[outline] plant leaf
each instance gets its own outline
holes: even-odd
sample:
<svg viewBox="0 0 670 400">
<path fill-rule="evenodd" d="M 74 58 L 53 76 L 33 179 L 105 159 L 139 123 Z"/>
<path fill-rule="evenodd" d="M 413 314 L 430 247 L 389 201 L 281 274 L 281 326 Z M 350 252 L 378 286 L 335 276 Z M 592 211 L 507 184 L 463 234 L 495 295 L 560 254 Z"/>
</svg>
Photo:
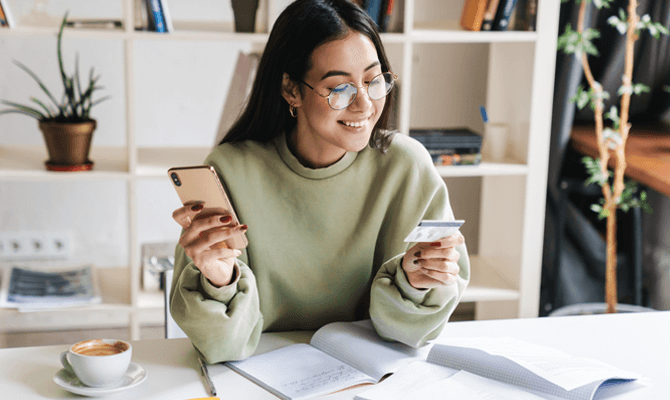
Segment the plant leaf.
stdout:
<svg viewBox="0 0 670 400">
<path fill-rule="evenodd" d="M 13 63 L 30 75 L 38 84 L 40 87 L 47 95 L 56 106 L 59 107 L 59 104 L 55 99 L 51 93 L 46 86 L 37 75 L 33 72 L 28 67 L 16 60 L 13 60 Z"/>
<path fill-rule="evenodd" d="M 13 107 L 17 110 L 19 110 L 25 113 L 29 113 L 39 119 L 43 119 L 46 117 L 40 111 L 31 107 L 27 106 L 17 103 L 4 100 L 0 100 L 0 102 L 11 107 Z"/>
<path fill-rule="evenodd" d="M 45 110 L 46 114 L 49 118 L 53 118 L 53 116 L 51 112 L 46 105 L 45 105 L 38 99 L 32 96 L 30 100 L 42 107 Z"/>
</svg>

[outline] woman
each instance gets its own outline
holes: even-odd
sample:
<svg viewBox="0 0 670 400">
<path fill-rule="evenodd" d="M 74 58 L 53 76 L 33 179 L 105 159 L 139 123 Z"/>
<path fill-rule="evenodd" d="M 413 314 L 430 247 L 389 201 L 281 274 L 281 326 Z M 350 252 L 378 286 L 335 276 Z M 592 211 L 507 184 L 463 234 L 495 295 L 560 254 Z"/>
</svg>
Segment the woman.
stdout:
<svg viewBox="0 0 670 400">
<path fill-rule="evenodd" d="M 248 105 L 220 145 L 204 161 L 217 170 L 243 225 L 232 226 L 228 215 L 193 220 L 202 207 L 181 207 L 172 216 L 184 229 L 177 248 L 171 296 L 171 314 L 207 362 L 244 359 L 254 352 L 262 331 L 316 329 L 329 322 L 370 318 L 380 336 L 416 347 L 437 336 L 455 308 L 469 280 L 470 270 L 463 237 L 460 233 L 433 243 L 418 243 L 410 247 L 402 241 L 422 219 L 453 220 L 446 186 L 433 167 L 429 154 L 418 142 L 404 135 L 391 136 L 386 130 L 391 90 L 395 81 L 374 23 L 362 9 L 346 0 L 298 0 L 287 8 L 276 21 L 261 60 Z M 209 246 L 245 231 L 250 245 L 245 249 L 216 249 Z"/>
</svg>

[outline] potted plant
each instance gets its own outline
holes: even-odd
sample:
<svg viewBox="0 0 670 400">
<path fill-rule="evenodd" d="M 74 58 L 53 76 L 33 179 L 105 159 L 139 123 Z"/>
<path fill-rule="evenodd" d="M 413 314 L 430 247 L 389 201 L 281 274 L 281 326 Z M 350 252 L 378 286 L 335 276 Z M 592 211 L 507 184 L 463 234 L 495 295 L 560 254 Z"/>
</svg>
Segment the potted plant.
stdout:
<svg viewBox="0 0 670 400">
<path fill-rule="evenodd" d="M 594 111 L 595 129 L 600 157 L 595 160 L 589 157 L 582 159 L 590 176 L 586 184 L 595 183 L 601 186 L 603 196 L 598 204 L 591 205 L 591 209 L 599 214 L 599 218 L 606 219 L 606 241 L 607 245 L 605 295 L 607 314 L 619 311 L 617 300 L 617 241 L 616 236 L 617 222 L 616 209 L 626 211 L 632 207 L 641 207 L 650 213 L 650 208 L 646 201 L 646 193 L 642 192 L 638 197 L 634 196 L 638 189 L 634 181 L 624 181 L 626 162 L 625 146 L 631 127 L 629 120 L 629 109 L 631 96 L 650 91 L 646 85 L 632 83 L 634 60 L 634 43 L 639 37 L 641 31 L 647 31 L 656 38 L 661 34 L 669 34 L 668 29 L 661 24 L 652 22 L 649 15 L 639 16 L 637 12 L 638 0 L 629 0 L 627 11 L 622 10 L 608 19 L 608 23 L 613 26 L 622 34 L 626 35 L 624 69 L 621 86 L 618 91 L 620 98 L 620 107 L 613 106 L 605 113 L 603 101 L 611 97 L 594 78 L 587 59 L 589 55 L 598 56 L 598 51 L 592 40 L 600 36 L 598 30 L 585 27 L 586 8 L 588 1 L 582 0 L 580 5 L 577 30 L 575 32 L 568 23 L 565 32 L 558 38 L 558 49 L 568 54 L 574 54 L 579 57 L 589 86 L 588 90 L 580 86 L 572 100 L 580 109 L 589 104 Z M 597 8 L 609 8 L 613 0 L 592 0 Z M 612 174 L 608 169 L 608 162 L 613 155 L 617 164 Z M 609 120 L 608 127 L 605 127 L 605 119 Z"/>
<path fill-rule="evenodd" d="M 38 125 L 43 134 L 50 159 L 45 162 L 47 169 L 55 171 L 67 171 L 88 170 L 92 168 L 93 164 L 88 158 L 93 131 L 96 127 L 96 121 L 90 117 L 90 109 L 110 97 L 106 96 L 94 101 L 92 97 L 94 92 L 102 87 L 97 85 L 100 76 L 94 76 L 94 71 L 91 67 L 88 85 L 83 87 L 80 81 L 77 55 L 74 75 L 68 76 L 64 69 L 61 49 L 63 32 L 67 19 L 67 12 L 60 26 L 57 41 L 57 53 L 59 68 L 64 90 L 60 101 L 50 92 L 40 78 L 27 67 L 15 59 L 13 63 L 23 70 L 35 80 L 49 99 L 48 104 L 34 97 L 29 100 L 35 104 L 30 106 L 4 100 L 0 101 L 10 108 L 0 110 L 0 114 L 18 113 L 32 117 L 38 120 Z"/>
</svg>

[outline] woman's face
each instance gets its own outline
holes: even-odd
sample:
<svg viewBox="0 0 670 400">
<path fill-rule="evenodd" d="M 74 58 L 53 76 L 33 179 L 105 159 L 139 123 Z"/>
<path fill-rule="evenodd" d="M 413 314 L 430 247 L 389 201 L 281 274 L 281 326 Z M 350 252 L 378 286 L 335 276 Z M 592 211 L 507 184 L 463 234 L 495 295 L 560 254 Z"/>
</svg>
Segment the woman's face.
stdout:
<svg viewBox="0 0 670 400">
<path fill-rule="evenodd" d="M 367 95 L 367 84 L 376 76 L 383 72 L 374 45 L 368 37 L 358 32 L 350 32 L 344 38 L 326 43 L 316 48 L 311 57 L 312 67 L 306 74 L 303 80 L 321 94 L 326 95 L 339 84 L 353 82 L 358 88 L 357 96 L 349 106 L 340 110 L 333 110 L 328 103 L 328 99 L 320 96 L 307 86 L 303 85 L 302 97 L 294 103 L 297 107 L 297 123 L 296 134 L 289 141 L 301 162 L 307 166 L 314 168 L 324 167 L 333 164 L 349 151 L 360 151 L 367 145 L 373 129 L 383 110 L 385 99 L 373 100 Z"/>
</svg>

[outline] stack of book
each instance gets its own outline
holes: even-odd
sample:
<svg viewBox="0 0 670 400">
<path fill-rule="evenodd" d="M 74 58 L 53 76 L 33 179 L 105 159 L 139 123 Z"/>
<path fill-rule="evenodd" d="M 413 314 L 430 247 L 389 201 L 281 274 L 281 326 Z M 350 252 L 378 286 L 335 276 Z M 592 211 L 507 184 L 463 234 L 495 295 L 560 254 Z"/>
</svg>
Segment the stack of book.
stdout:
<svg viewBox="0 0 670 400">
<path fill-rule="evenodd" d="M 424 145 L 430 154 L 432 158 L 434 165 L 438 166 L 451 165 L 478 165 L 481 161 L 481 154 L 482 136 L 466 128 L 457 128 L 455 129 L 410 129 L 410 136 L 414 138 Z"/>
</svg>

